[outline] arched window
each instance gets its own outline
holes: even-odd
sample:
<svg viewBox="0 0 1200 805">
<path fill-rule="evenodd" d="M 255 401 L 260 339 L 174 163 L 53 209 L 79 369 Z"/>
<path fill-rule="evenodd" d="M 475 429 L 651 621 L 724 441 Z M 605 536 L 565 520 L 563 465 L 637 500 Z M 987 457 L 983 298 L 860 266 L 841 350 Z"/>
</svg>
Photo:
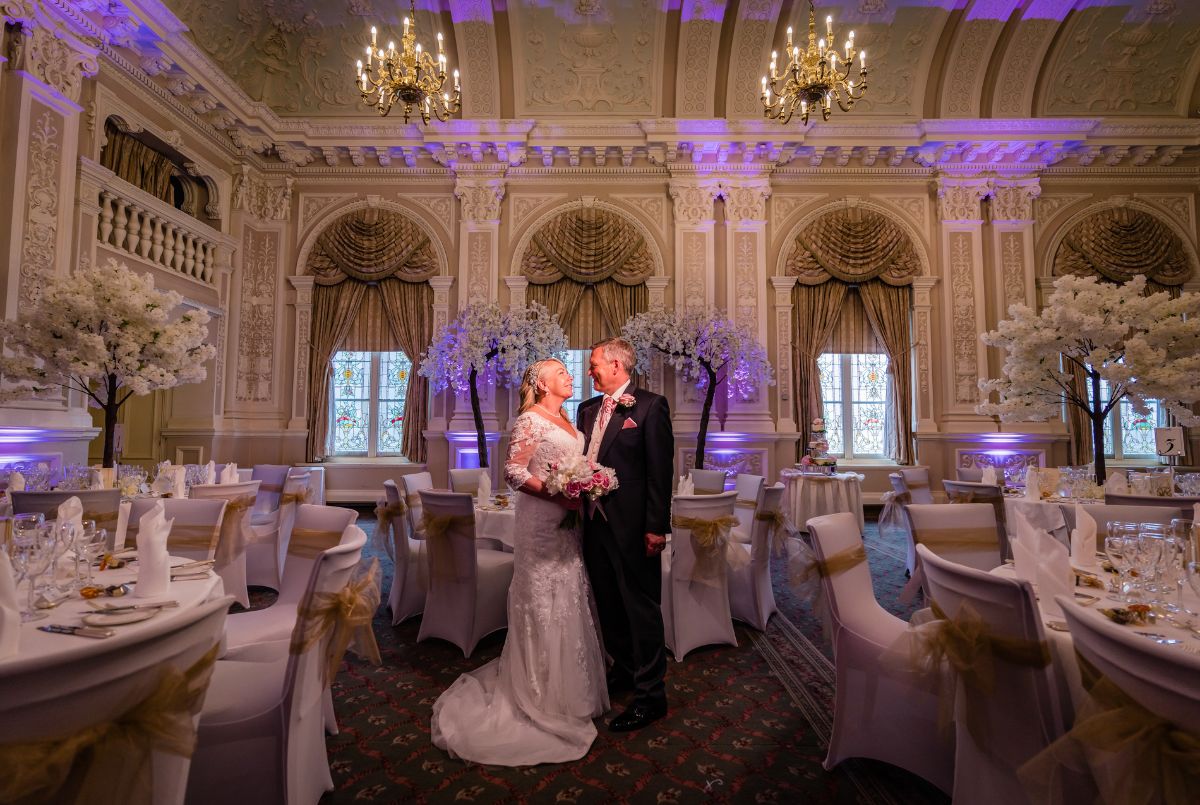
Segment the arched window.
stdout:
<svg viewBox="0 0 1200 805">
<path fill-rule="evenodd" d="M 341 350 L 332 359 L 333 371 L 330 393 L 330 454 L 336 456 L 398 456 L 404 453 L 405 411 L 412 361 L 403 351 L 367 352 Z"/>
</svg>

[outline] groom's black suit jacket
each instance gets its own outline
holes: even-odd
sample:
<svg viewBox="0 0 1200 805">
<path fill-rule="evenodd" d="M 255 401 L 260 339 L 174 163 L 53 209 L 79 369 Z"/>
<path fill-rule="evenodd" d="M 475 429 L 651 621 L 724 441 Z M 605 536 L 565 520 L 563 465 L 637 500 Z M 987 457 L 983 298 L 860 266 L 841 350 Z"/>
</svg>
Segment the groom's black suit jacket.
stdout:
<svg viewBox="0 0 1200 805">
<path fill-rule="evenodd" d="M 626 563 L 645 564 L 647 559 L 644 538 L 645 533 L 666 534 L 671 530 L 669 525 L 674 443 L 668 402 L 663 396 L 631 386 L 625 393 L 634 395 L 636 402 L 632 408 L 616 407 L 602 436 L 597 458 L 598 463 L 615 470 L 619 483 L 618 489 L 602 498 L 607 528 L 600 526 L 603 516 L 597 512 L 585 527 L 585 531 L 610 530 L 614 544 Z M 579 405 L 577 423 L 589 447 L 593 428 L 603 400 L 602 394 Z M 651 560 L 655 568 L 659 561 L 657 555 Z"/>
</svg>

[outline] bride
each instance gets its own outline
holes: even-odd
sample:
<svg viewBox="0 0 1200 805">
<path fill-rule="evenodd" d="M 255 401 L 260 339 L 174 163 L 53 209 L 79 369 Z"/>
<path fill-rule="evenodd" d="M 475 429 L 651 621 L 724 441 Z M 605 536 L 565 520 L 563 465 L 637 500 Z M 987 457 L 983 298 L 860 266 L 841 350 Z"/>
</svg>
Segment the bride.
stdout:
<svg viewBox="0 0 1200 805">
<path fill-rule="evenodd" d="M 603 651 L 600 645 L 593 601 L 582 559 L 580 527 L 559 528 L 567 509 L 578 510 L 579 502 L 546 492 L 544 481 L 549 463 L 583 452 L 584 439 L 567 418 L 561 403 L 572 394 L 572 377 L 561 362 L 549 358 L 530 365 L 520 386 L 521 412 L 513 427 L 505 470 L 506 481 L 517 491 L 514 574 L 508 597 L 508 633 L 501 657 L 457 679 L 434 703 L 431 731 L 433 743 L 458 758 L 485 764 L 516 766 L 577 760 L 587 753 L 597 733 L 592 720 L 609 708 Z"/>
</svg>

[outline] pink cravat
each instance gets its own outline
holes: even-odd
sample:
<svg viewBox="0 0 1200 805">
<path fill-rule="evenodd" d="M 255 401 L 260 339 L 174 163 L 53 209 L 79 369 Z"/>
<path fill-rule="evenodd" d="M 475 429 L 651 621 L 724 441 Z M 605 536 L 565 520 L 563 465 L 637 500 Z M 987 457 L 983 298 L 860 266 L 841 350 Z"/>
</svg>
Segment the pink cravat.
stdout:
<svg viewBox="0 0 1200 805">
<path fill-rule="evenodd" d="M 610 396 L 605 396 L 603 403 L 592 432 L 587 455 L 592 462 L 597 461 L 598 452 L 603 435 L 616 405 L 616 400 Z"/>
</svg>

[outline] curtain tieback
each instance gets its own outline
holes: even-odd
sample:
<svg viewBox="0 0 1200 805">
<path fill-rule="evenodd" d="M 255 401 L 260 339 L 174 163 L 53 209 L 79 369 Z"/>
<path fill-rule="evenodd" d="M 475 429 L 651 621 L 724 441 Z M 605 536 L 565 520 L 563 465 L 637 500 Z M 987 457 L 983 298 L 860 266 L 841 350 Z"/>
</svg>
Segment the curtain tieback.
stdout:
<svg viewBox="0 0 1200 805">
<path fill-rule="evenodd" d="M 142 805 L 152 804 L 153 787 L 151 753 L 157 751 L 191 758 L 195 744 L 194 715 L 199 712 L 220 647 L 215 644 L 187 670 L 168 668 L 160 671 L 157 684 L 150 693 L 110 721 L 91 726 L 64 738 L 22 743 L 0 744 L 0 801 L 9 802 L 24 800 L 45 801 L 57 798 L 66 784 L 77 788 L 73 801 L 112 801 Z"/>
<path fill-rule="evenodd" d="M 380 654 L 371 626 L 372 620 L 381 600 L 379 560 L 374 558 L 367 566 L 359 565 L 353 577 L 342 590 L 335 593 L 316 593 L 308 606 L 300 610 L 298 627 L 294 632 L 289 651 L 294 655 L 304 653 L 330 634 L 322 667 L 322 680 L 327 682 L 335 678 L 347 648 L 378 666 L 382 664 Z"/>
</svg>

